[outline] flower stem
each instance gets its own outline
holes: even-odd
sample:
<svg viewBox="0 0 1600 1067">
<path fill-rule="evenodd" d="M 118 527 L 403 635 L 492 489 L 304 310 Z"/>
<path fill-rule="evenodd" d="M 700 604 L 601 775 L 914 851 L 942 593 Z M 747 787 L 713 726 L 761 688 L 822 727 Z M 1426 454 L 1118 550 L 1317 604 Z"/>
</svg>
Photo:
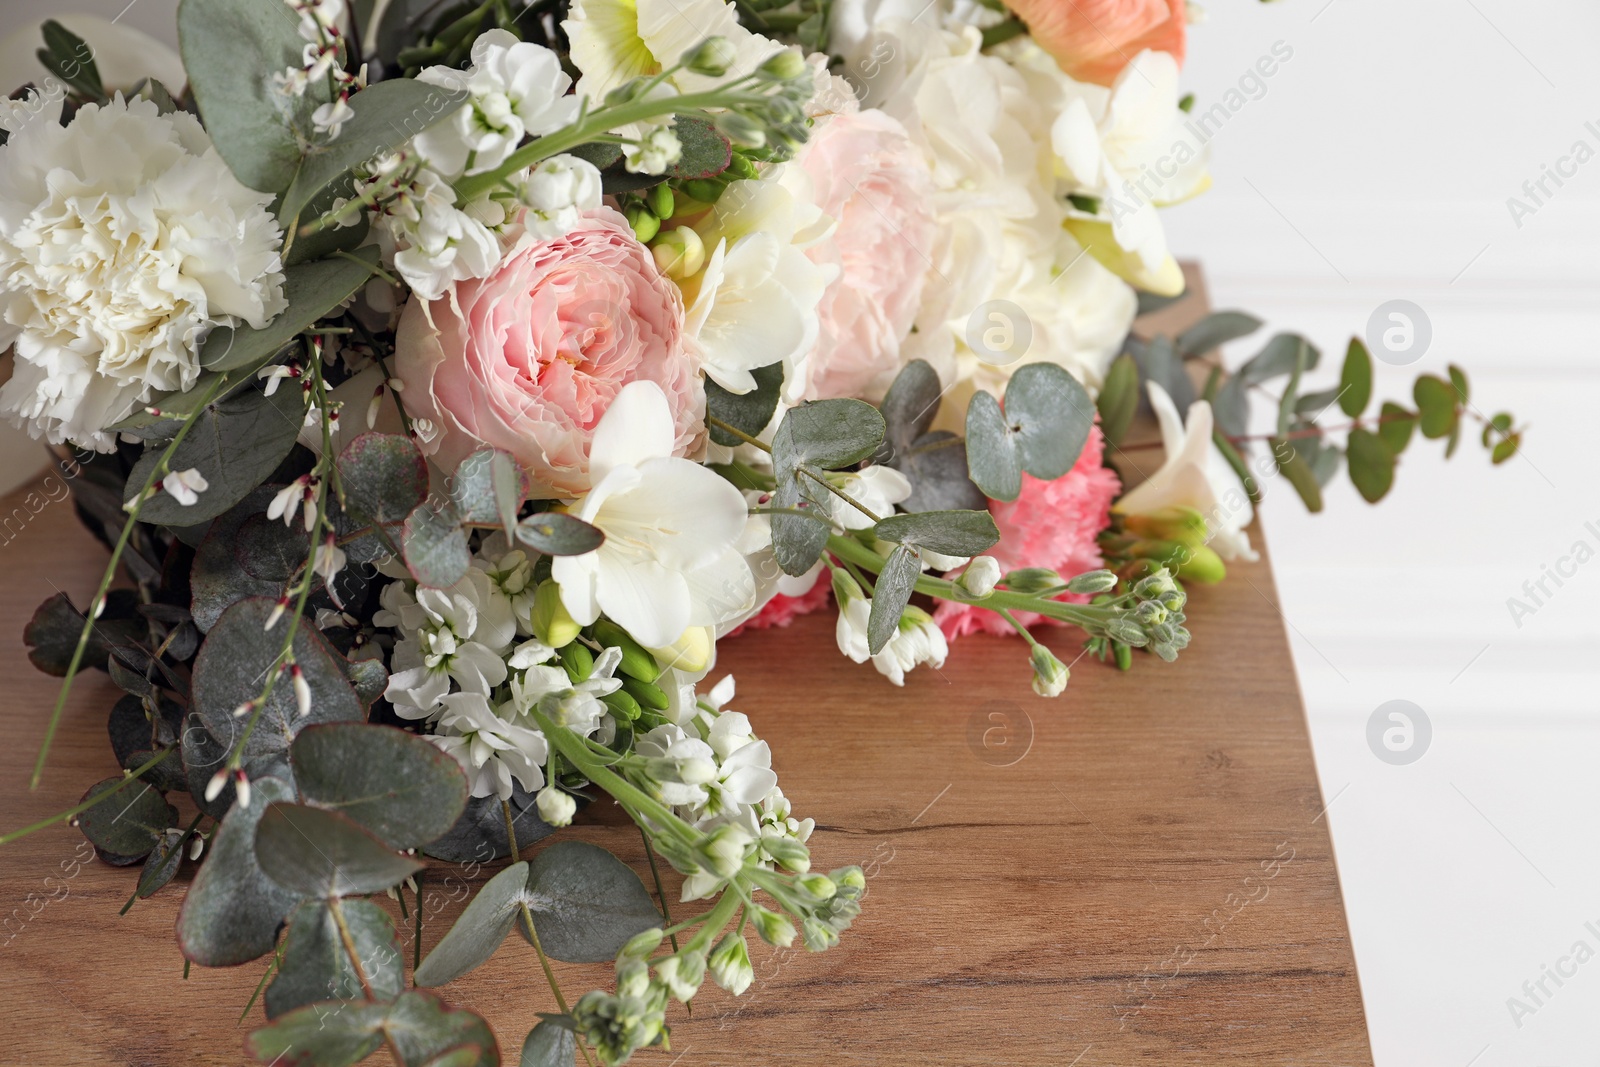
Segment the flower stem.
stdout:
<svg viewBox="0 0 1600 1067">
<path fill-rule="evenodd" d="M 114 795 L 155 767 L 174 750 L 166 747 L 154 755 L 150 759 L 131 772 L 115 786 L 70 808 L 25 827 L 0 836 L 0 845 L 6 844 L 63 820 L 71 818 L 95 806 Z"/>
</svg>

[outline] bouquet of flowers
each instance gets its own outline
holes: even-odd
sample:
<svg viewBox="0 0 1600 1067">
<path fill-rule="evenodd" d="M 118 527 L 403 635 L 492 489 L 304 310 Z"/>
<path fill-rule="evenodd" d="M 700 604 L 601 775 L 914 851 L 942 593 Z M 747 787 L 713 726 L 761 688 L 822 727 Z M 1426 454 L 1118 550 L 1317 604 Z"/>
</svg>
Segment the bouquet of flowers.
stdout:
<svg viewBox="0 0 1600 1067">
<path fill-rule="evenodd" d="M 712 679 L 718 641 L 833 605 L 840 652 L 897 683 L 972 631 L 1020 634 L 1036 692 L 1059 697 L 1070 671 L 1029 629 L 1063 623 L 1124 670 L 1142 649 L 1171 662 L 1188 644 L 1185 583 L 1220 581 L 1229 560 L 1254 557 L 1246 530 L 1264 479 L 1280 474 L 1313 508 L 1342 468 L 1369 501 L 1385 495 L 1413 431 L 1455 444 L 1472 418 L 1499 463 L 1521 439 L 1510 415 L 1481 416 L 1458 368 L 1373 415 L 1369 347 L 1353 340 L 1333 388 L 1302 390 L 1321 356 L 1307 339 L 1283 333 L 1230 376 L 1210 354 L 1262 324 L 1226 311 L 1173 338 L 1132 335 L 1133 318 L 1184 291 L 1159 212 L 1207 186 L 1205 139 L 1178 87 L 1187 12 L 1178 0 L 931 0 L 185 0 L 177 14 L 182 66 L 147 56 L 146 75 L 115 84 L 110 39 L 45 22 L 40 60 L 50 72 L 0 108 L 0 341 L 15 354 L 0 412 L 57 448 L 83 522 L 111 551 L 102 583 L 82 610 L 61 594 L 43 604 L 25 631 L 37 667 L 65 678 L 33 780 L 36 786 L 75 675 L 93 666 L 123 690 L 108 716 L 119 771 L 40 827 L 71 818 L 105 863 L 140 867 L 129 907 L 194 869 L 176 923 L 185 959 L 212 968 L 267 959 L 250 1054 L 266 1064 L 350 1065 L 385 1045 L 407 1067 L 500 1064 L 505 1036 L 433 992 L 487 961 L 515 927 L 543 961 L 554 1008 L 521 1040 L 523 1066 L 623 1061 L 669 1039 L 668 1008 L 712 982 L 737 995 L 754 980 L 748 939 L 827 950 L 859 914 L 866 884 L 859 867 L 819 871 L 750 717 L 731 708 L 733 678 Z M 425 858 L 477 865 L 506 861 L 423 956 Z M 650 880 L 565 827 L 604 796 L 623 808 L 647 842 Z M 548 960 L 616 963 L 616 986 L 568 1000 Z M 1107 453 L 1160 445 L 1165 462 L 1126 492 Z M 1251 449 L 1249 400 L 1267 393 L 1277 410 L 1268 450 Z M 1124 440 L 1147 403 L 1161 441 Z M 393 912 L 419 920 L 408 961 Z M 667 884 L 699 911 L 673 922 Z"/>
</svg>

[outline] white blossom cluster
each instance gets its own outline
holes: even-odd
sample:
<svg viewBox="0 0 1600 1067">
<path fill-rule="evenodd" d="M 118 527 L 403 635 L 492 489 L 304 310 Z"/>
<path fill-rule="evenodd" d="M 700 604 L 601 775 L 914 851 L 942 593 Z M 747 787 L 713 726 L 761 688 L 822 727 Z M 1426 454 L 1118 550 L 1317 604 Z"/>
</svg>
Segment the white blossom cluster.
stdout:
<svg viewBox="0 0 1600 1067">
<path fill-rule="evenodd" d="M 365 86 L 365 68 L 358 74 L 351 74 L 344 68 L 340 28 L 345 16 L 344 0 L 284 0 L 297 17 L 299 34 L 306 42 L 302 54 L 302 66 L 288 69 L 275 76 L 276 87 L 286 96 L 301 97 L 318 82 L 326 78 L 330 99 L 316 108 L 312 116 L 314 127 L 330 141 L 338 138 L 344 126 L 355 114 L 348 102 L 349 95 Z"/>
</svg>

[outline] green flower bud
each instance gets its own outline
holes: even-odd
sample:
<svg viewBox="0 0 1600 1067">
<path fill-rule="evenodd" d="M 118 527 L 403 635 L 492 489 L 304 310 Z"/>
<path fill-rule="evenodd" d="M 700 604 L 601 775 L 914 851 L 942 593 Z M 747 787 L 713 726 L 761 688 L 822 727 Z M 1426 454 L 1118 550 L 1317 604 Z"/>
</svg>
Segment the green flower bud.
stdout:
<svg viewBox="0 0 1600 1067">
<path fill-rule="evenodd" d="M 837 931 L 830 925 L 814 918 L 807 918 L 802 921 L 802 934 L 805 946 L 810 952 L 824 951 L 836 945 L 839 939 Z"/>
<path fill-rule="evenodd" d="M 690 226 L 679 226 L 657 236 L 652 248 L 652 253 L 658 267 L 666 276 L 675 280 L 682 280 L 694 276 L 703 268 L 706 258 L 706 252 L 701 236 Z"/>
<path fill-rule="evenodd" d="M 1169 612 L 1159 601 L 1140 601 L 1135 611 L 1136 618 L 1143 624 L 1147 626 L 1157 625 L 1166 622 Z"/>
<path fill-rule="evenodd" d="M 798 48 L 786 48 L 770 57 L 759 66 L 756 71 L 757 76 L 765 80 L 782 82 L 797 78 L 808 71 L 805 61 Z"/>
<path fill-rule="evenodd" d="M 656 967 L 657 978 L 664 984 L 671 995 L 682 1003 L 687 1004 L 697 992 L 704 979 L 707 961 L 703 952 L 690 950 L 664 959 Z"/>
<path fill-rule="evenodd" d="M 642 243 L 648 244 L 659 233 L 662 219 L 655 214 L 643 203 L 635 202 L 628 205 L 624 214 L 637 239 Z"/>
<path fill-rule="evenodd" d="M 863 598 L 865 594 L 861 587 L 847 571 L 841 567 L 832 569 L 832 591 L 836 602 L 841 610 L 850 600 Z"/>
<path fill-rule="evenodd" d="M 706 870 L 722 879 L 731 879 L 743 868 L 745 855 L 753 839 L 746 831 L 732 824 L 723 824 L 710 831 L 696 847 L 695 852 Z"/>
<path fill-rule="evenodd" d="M 620 648 L 622 655 L 619 669 L 622 674 L 646 682 L 655 682 L 662 670 L 652 655 L 621 627 L 609 620 L 602 619 L 594 623 L 591 630 L 596 640 L 603 646 Z"/>
<path fill-rule="evenodd" d="M 1034 673 L 1032 687 L 1036 694 L 1045 697 L 1057 697 L 1066 689 L 1070 676 L 1070 670 L 1053 653 L 1042 645 L 1035 645 L 1032 650 L 1031 659 Z"/>
<path fill-rule="evenodd" d="M 764 147 L 767 142 L 767 128 L 757 120 L 739 112 L 727 111 L 717 115 L 714 120 L 717 127 L 733 144 L 743 147 L 757 149 Z M 690 192 L 698 199 L 704 199 L 696 193 Z"/>
<path fill-rule="evenodd" d="M 866 880 L 863 870 L 858 866 L 851 866 L 833 870 L 829 876 L 835 883 L 840 895 L 855 898 L 864 896 L 866 888 Z"/>
<path fill-rule="evenodd" d="M 594 668 L 594 656 L 587 646 L 575 641 L 569 643 L 559 651 L 559 656 L 563 667 L 571 680 L 575 683 L 580 683 L 588 679 Z"/>
<path fill-rule="evenodd" d="M 828 876 L 818 873 L 810 873 L 796 879 L 796 883 L 809 895 L 819 900 L 827 900 L 833 897 L 838 891 L 838 887 Z"/>
<path fill-rule="evenodd" d="M 1062 578 L 1056 571 L 1045 568 L 1023 568 L 1008 572 L 1001 581 L 1009 590 L 1028 595 L 1037 594 L 1062 585 Z"/>
<path fill-rule="evenodd" d="M 713 949 L 708 960 L 709 973 L 716 984 L 734 995 L 741 995 L 753 983 L 754 973 L 744 937 L 737 933 L 729 933 L 722 938 Z"/>
<path fill-rule="evenodd" d="M 652 844 L 656 852 L 666 859 L 671 866 L 680 873 L 690 875 L 698 873 L 702 870 L 699 858 L 691 847 L 672 834 L 652 835 Z"/>
<path fill-rule="evenodd" d="M 709 205 L 717 202 L 726 188 L 727 183 L 718 178 L 690 179 L 682 182 L 680 187 L 684 193 L 694 201 L 703 204 Z"/>
<path fill-rule="evenodd" d="M 643 709 L 636 699 L 622 689 L 601 697 L 602 701 L 617 718 L 630 722 L 636 721 L 642 717 Z"/>
<path fill-rule="evenodd" d="M 978 601 L 988 598 L 992 593 L 1001 576 L 999 563 L 994 557 L 987 555 L 980 555 L 973 558 L 956 580 L 957 593 L 964 600 Z"/>
<path fill-rule="evenodd" d="M 785 836 L 763 837 L 762 847 L 768 856 L 785 869 L 795 873 L 805 874 L 810 868 L 810 859 L 809 850 L 804 843 L 794 838 Z"/>
<path fill-rule="evenodd" d="M 1202 545 L 1191 550 L 1189 556 L 1178 568 L 1178 577 L 1206 584 L 1216 584 L 1226 577 L 1226 567 L 1219 555 L 1208 546 Z"/>
<path fill-rule="evenodd" d="M 1116 586 L 1118 579 L 1114 572 L 1102 569 L 1077 575 L 1066 584 L 1068 592 L 1076 594 L 1098 594 L 1110 591 Z"/>
<path fill-rule="evenodd" d="M 722 77 L 738 59 L 737 48 L 725 37 L 709 37 L 695 48 L 685 53 L 680 60 L 691 72 L 711 77 Z"/>
<path fill-rule="evenodd" d="M 1207 523 L 1204 515 L 1195 508 L 1186 506 L 1169 506 L 1147 515 L 1129 515 L 1124 517 L 1124 527 L 1130 532 L 1142 537 L 1179 543 L 1190 548 L 1198 547 L 1206 542 L 1208 535 Z"/>
<path fill-rule="evenodd" d="M 758 905 L 753 905 L 752 920 L 758 932 L 764 941 L 779 948 L 786 948 L 792 945 L 796 935 L 796 931 L 792 923 L 782 915 Z"/>
<path fill-rule="evenodd" d="M 1150 599 L 1157 598 L 1166 593 L 1176 591 L 1177 587 L 1170 573 L 1164 569 L 1159 569 L 1135 584 L 1133 591 L 1135 595 L 1141 599 Z"/>
<path fill-rule="evenodd" d="M 731 157 L 728 172 L 732 174 L 738 179 L 751 180 L 759 178 L 760 172 L 753 161 L 736 151 Z"/>
<path fill-rule="evenodd" d="M 672 217 L 676 207 L 674 195 L 669 185 L 665 182 L 661 182 L 650 189 L 646 194 L 646 202 L 651 212 L 661 219 L 666 219 Z"/>
<path fill-rule="evenodd" d="M 663 690 L 654 684 L 642 681 L 636 678 L 623 676 L 623 690 L 635 699 L 643 707 L 656 711 L 666 710 L 670 705 L 667 695 Z"/>
<path fill-rule="evenodd" d="M 653 928 L 642 932 L 629 939 L 619 952 L 619 957 L 624 957 L 632 959 L 643 959 L 649 956 L 664 940 L 664 931 L 660 928 Z"/>
<path fill-rule="evenodd" d="M 536 592 L 531 617 L 531 627 L 536 638 L 548 646 L 558 649 L 565 647 L 575 640 L 582 629 L 567 611 L 561 600 L 559 585 L 553 580 L 547 579 L 541 583 Z"/>
</svg>

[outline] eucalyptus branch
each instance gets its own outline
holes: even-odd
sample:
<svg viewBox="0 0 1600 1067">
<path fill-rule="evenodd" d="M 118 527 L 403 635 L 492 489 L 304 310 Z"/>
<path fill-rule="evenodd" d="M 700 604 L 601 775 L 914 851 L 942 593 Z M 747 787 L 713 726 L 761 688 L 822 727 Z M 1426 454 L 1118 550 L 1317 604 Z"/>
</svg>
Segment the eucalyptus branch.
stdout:
<svg viewBox="0 0 1600 1067">
<path fill-rule="evenodd" d="M 91 797 L 63 811 L 25 827 L 0 836 L 0 845 L 4 845 L 59 822 L 78 815 L 115 795 L 155 767 L 175 750 L 171 748 L 164 748 L 155 754 L 147 761 L 132 771 L 113 787 Z"/>
<path fill-rule="evenodd" d="M 62 716 L 67 698 L 82 661 L 96 618 L 104 606 L 109 588 L 116 575 L 120 560 L 137 522 L 144 503 L 154 487 L 167 473 L 167 466 L 178 447 L 198 420 L 199 414 L 214 400 L 226 381 L 226 376 L 219 375 L 207 390 L 194 412 L 184 419 L 128 508 L 129 514 L 113 550 L 96 593 L 85 613 L 85 620 L 45 732 L 30 782 L 30 790 L 38 789 L 48 753 Z"/>
</svg>

